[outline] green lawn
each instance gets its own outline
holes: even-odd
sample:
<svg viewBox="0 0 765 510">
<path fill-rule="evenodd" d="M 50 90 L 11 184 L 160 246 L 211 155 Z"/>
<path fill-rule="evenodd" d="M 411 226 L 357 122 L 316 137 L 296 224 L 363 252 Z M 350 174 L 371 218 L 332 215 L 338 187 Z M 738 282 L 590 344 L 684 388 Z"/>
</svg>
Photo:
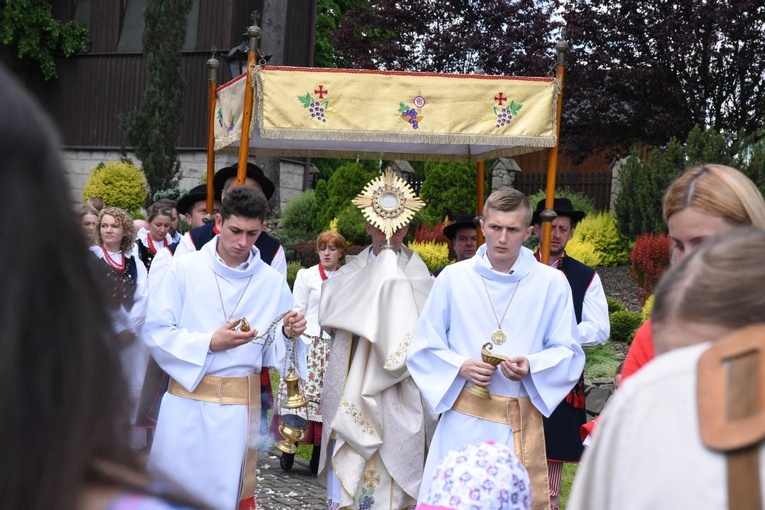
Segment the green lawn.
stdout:
<svg viewBox="0 0 765 510">
<path fill-rule="evenodd" d="M 561 484 L 561 488 L 559 496 L 560 509 L 565 510 L 568 498 L 575 474 L 579 464 L 565 463 L 563 467 L 563 471 Z"/>
</svg>

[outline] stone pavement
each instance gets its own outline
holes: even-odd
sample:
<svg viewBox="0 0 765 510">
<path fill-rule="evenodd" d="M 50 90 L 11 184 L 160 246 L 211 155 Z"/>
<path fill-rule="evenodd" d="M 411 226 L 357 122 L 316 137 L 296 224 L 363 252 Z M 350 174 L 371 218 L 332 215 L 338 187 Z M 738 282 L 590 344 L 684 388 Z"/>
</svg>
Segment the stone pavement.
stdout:
<svg viewBox="0 0 765 510">
<path fill-rule="evenodd" d="M 311 474 L 308 462 L 295 456 L 294 465 L 290 471 L 285 471 L 280 467 L 279 460 L 281 452 L 273 447 L 269 452 L 260 451 L 258 455 L 257 506 L 258 510 L 309 509 L 326 509 L 326 489 L 318 484 L 315 476 Z"/>
</svg>

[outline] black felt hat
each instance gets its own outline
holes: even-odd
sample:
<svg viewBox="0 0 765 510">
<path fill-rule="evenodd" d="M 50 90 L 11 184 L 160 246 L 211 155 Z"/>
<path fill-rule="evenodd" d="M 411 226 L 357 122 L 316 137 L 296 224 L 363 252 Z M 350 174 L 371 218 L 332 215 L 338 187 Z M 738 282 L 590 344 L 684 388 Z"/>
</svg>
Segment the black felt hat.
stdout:
<svg viewBox="0 0 765 510">
<path fill-rule="evenodd" d="M 177 202 L 176 209 L 180 215 L 186 215 L 195 203 L 206 200 L 206 185 L 202 184 L 193 188 Z"/>
<path fill-rule="evenodd" d="M 570 217 L 573 224 L 574 224 L 581 220 L 586 214 L 584 211 L 574 210 L 572 203 L 568 198 L 555 198 L 554 200 L 553 209 L 558 216 L 563 216 Z M 536 210 L 533 215 L 532 224 L 541 224 L 541 219 L 540 214 L 545 208 L 545 200 L 541 200 L 537 204 Z"/>
<path fill-rule="evenodd" d="M 446 237 L 451 240 L 455 239 L 458 230 L 464 228 L 477 228 L 475 220 L 475 214 L 471 215 L 464 215 L 459 217 L 455 222 L 443 228 L 443 232 Z"/>
<path fill-rule="evenodd" d="M 267 199 L 271 198 L 275 191 L 275 186 L 273 182 L 265 176 L 262 169 L 256 165 L 248 162 L 247 167 L 246 176 L 251 178 L 260 184 L 263 192 Z M 214 175 L 213 183 L 215 191 L 216 197 L 220 197 L 226 180 L 232 177 L 236 177 L 237 173 L 238 165 L 234 165 L 223 168 Z"/>
</svg>

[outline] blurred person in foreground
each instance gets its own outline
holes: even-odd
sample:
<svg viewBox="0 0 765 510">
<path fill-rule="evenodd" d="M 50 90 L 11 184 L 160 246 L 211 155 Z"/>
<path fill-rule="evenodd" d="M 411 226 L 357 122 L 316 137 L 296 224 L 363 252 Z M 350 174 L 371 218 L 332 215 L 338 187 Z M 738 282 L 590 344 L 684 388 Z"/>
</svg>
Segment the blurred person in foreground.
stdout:
<svg viewBox="0 0 765 510">
<path fill-rule="evenodd" d="M 761 262 L 765 251 L 765 230 L 750 227 L 742 227 L 710 238 L 668 270 L 656 288 L 652 328 L 657 357 L 620 388 L 603 414 L 592 444 L 584 454 L 567 507 L 572 510 L 605 509 L 762 508 L 761 488 L 765 480 L 764 427 L 757 415 L 763 413 L 753 388 L 761 387 L 762 374 L 757 373 L 765 348 L 765 330 L 762 323 L 765 316 L 765 265 Z M 755 422 L 745 424 L 745 417 Z"/>
<path fill-rule="evenodd" d="M 416 510 L 530 510 L 532 498 L 528 473 L 511 448 L 489 441 L 450 451 L 442 458 L 433 475 L 429 490 L 423 501 L 417 506 Z"/>
<path fill-rule="evenodd" d="M 0 322 L 3 326 L 3 354 L 0 358 L 0 394 L 0 450 L 4 455 L 0 467 L 0 499 L 4 508 L 32 510 L 161 509 L 182 507 L 156 495 L 156 487 L 141 473 L 128 449 L 126 437 L 129 425 L 127 388 L 121 373 L 118 345 L 104 294 L 89 266 L 90 257 L 79 222 L 71 210 L 60 152 L 60 141 L 47 116 L 15 80 L 0 65 L 0 201 L 12 211 L 26 211 L 13 222 L 0 227 L 4 237 L 16 241 L 0 243 Z M 39 225 L 46 225 L 45 235 L 40 235 Z"/>
<path fill-rule="evenodd" d="M 759 228 L 765 228 L 765 201 L 755 184 L 743 173 L 731 167 L 717 164 L 705 164 L 688 170 L 671 184 L 663 198 L 663 216 L 668 228 L 671 246 L 671 261 L 679 261 L 696 246 L 711 236 L 728 231 L 739 226 L 752 225 Z M 641 367 L 654 358 L 654 349 L 651 332 L 650 317 L 636 332 L 625 360 L 622 378 L 626 380 Z"/>
</svg>

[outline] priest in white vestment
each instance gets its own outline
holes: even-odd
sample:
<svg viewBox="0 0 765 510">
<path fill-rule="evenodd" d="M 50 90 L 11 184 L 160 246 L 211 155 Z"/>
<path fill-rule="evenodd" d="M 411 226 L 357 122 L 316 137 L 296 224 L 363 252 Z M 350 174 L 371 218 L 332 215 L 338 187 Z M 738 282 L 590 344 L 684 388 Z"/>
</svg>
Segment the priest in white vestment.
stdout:
<svg viewBox="0 0 765 510">
<path fill-rule="evenodd" d="M 354 200 L 367 217 L 367 232 L 372 236 L 372 244 L 323 284 L 319 317 L 320 325 L 331 334 L 330 360 L 327 367 L 322 395 L 324 430 L 318 476 L 320 482 L 327 484 L 329 509 L 401 509 L 415 506 L 428 444 L 435 426 L 435 417 L 406 370 L 406 352 L 421 309 L 432 285 L 432 278 L 425 264 L 417 254 L 402 245 L 412 214 L 422 204 L 406 183 L 388 172 L 370 183 L 362 194 Z M 376 196 L 365 193 L 373 189 L 380 191 Z M 378 215 L 381 210 L 390 213 Z"/>
<path fill-rule="evenodd" d="M 254 499 L 260 410 L 260 371 L 263 366 L 287 367 L 288 347 L 298 343 L 296 359 L 305 355 L 306 349 L 300 341 L 287 340 L 303 333 L 306 323 L 302 315 L 292 310 L 292 297 L 286 282 L 279 272 L 263 263 L 254 245 L 267 210 L 267 202 L 261 190 L 242 185 L 229 193 L 215 221 L 220 234 L 200 250 L 180 258 L 171 265 L 152 296 L 146 323 L 147 342 L 155 359 L 171 380 L 161 406 L 155 437 L 148 462 L 148 470 L 154 475 L 168 479 L 211 508 L 229 509 L 256 508 Z"/>
<path fill-rule="evenodd" d="M 533 253 L 521 244 L 530 236 L 532 211 L 527 199 L 517 190 L 507 188 L 496 191 L 487 199 L 481 224 L 486 242 L 472 259 L 445 267 L 436 280 L 413 336 L 406 365 L 425 398 L 441 417 L 428 453 L 419 500 L 426 498 L 433 471 L 442 457 L 451 450 L 488 440 L 514 447 L 532 479 L 533 509 L 549 509 L 546 456 L 541 415 L 548 416 L 579 379 L 585 358 L 580 345 L 571 292 L 565 276 L 559 271 L 536 262 Z M 482 351 L 505 357 L 498 368 L 482 359 Z M 475 395 L 476 387 L 486 388 L 492 399 Z"/>
</svg>

